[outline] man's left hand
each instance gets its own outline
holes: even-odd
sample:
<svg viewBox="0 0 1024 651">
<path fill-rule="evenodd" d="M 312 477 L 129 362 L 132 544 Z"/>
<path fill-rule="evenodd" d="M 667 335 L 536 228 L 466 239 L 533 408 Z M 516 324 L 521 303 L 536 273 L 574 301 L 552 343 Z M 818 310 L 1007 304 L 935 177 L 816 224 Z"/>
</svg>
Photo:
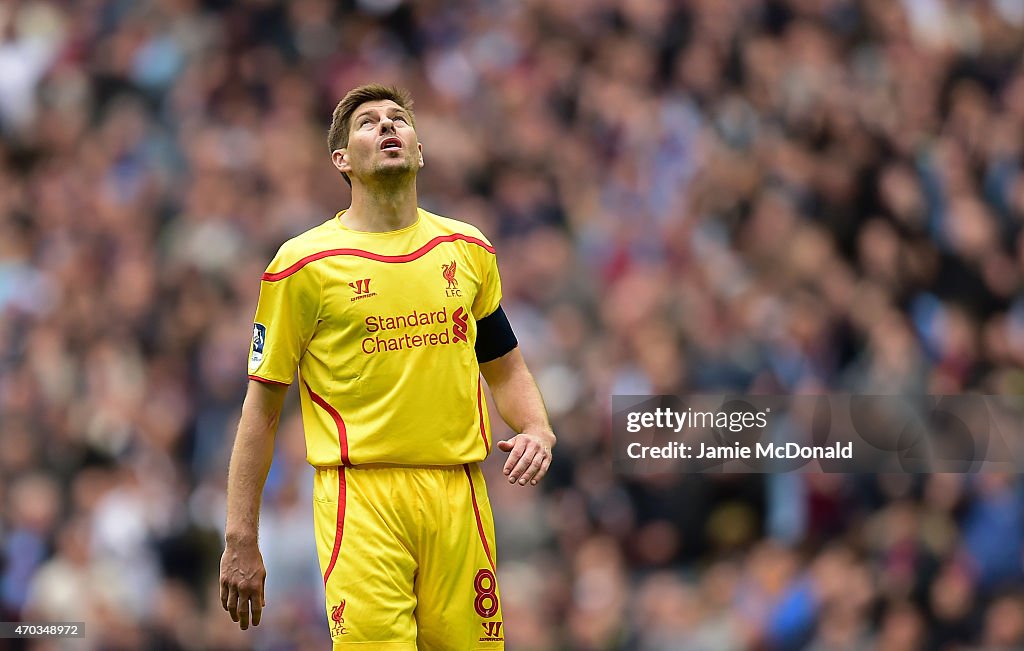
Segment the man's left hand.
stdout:
<svg viewBox="0 0 1024 651">
<path fill-rule="evenodd" d="M 524 487 L 528 483 L 535 485 L 541 480 L 548 470 L 552 457 L 552 449 L 556 441 L 556 437 L 550 428 L 527 429 L 509 439 L 498 442 L 498 447 L 501 451 L 510 453 L 504 467 L 504 474 L 509 477 L 509 482 L 513 484 L 517 482 Z"/>
</svg>

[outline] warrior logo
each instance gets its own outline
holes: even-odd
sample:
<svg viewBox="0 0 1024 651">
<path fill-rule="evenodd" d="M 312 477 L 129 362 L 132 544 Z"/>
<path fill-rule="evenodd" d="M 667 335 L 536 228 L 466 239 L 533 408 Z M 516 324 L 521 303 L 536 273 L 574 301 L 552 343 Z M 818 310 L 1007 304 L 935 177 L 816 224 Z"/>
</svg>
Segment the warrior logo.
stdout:
<svg viewBox="0 0 1024 651">
<path fill-rule="evenodd" d="M 332 607 L 330 616 L 332 621 L 331 630 L 332 637 L 347 634 L 347 631 L 344 625 L 345 621 L 343 615 L 346 604 L 346 600 L 342 599 L 338 605 Z"/>
<path fill-rule="evenodd" d="M 501 637 L 502 621 L 489 621 L 481 624 L 485 632 L 485 636 L 480 638 L 479 641 L 501 641 L 505 638 Z"/>
<path fill-rule="evenodd" d="M 376 296 L 376 292 L 370 292 L 370 286 L 371 278 L 366 278 L 347 283 L 354 291 L 356 295 L 349 300 L 354 301 L 364 298 L 368 298 L 372 296 Z"/>
<path fill-rule="evenodd" d="M 348 282 L 349 286 L 355 290 L 356 294 L 364 294 L 369 292 L 370 284 L 371 279 L 361 279 L 354 282 Z"/>
</svg>

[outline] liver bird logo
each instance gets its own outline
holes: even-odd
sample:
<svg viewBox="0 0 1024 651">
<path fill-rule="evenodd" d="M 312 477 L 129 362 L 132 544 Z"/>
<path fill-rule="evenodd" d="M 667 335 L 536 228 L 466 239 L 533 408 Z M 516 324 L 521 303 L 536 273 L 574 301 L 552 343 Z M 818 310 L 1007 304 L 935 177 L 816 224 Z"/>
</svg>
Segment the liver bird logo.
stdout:
<svg viewBox="0 0 1024 651">
<path fill-rule="evenodd" d="M 344 619 L 343 615 L 346 604 L 346 600 L 341 600 L 340 603 L 332 608 L 331 619 L 337 624 L 344 623 Z"/>
<path fill-rule="evenodd" d="M 342 599 L 338 605 L 332 607 L 330 615 L 332 622 L 332 636 L 338 636 L 347 634 L 348 632 L 344 625 L 345 621 L 343 615 L 346 604 L 346 600 Z"/>
<path fill-rule="evenodd" d="M 449 264 L 442 264 L 442 274 L 444 279 L 448 281 L 448 288 L 449 290 L 458 288 L 458 282 L 455 277 L 457 265 L 456 266 L 456 261 L 452 260 Z"/>
</svg>

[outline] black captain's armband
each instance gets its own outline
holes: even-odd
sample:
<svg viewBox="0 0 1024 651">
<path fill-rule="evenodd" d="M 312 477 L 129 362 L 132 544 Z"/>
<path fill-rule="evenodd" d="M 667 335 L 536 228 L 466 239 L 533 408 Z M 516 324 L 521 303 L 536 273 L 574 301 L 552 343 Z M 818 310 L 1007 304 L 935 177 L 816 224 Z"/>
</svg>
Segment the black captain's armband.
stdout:
<svg viewBox="0 0 1024 651">
<path fill-rule="evenodd" d="M 500 305 L 493 313 L 477 322 L 477 335 L 475 347 L 476 355 L 479 363 L 489 362 L 502 356 L 517 347 L 518 341 L 503 310 Z"/>
</svg>

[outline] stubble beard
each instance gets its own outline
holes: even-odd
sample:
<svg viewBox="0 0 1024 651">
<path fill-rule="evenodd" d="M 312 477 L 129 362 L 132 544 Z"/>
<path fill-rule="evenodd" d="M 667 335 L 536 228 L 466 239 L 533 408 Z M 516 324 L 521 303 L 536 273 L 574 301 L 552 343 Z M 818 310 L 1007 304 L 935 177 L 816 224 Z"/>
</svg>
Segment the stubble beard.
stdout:
<svg viewBox="0 0 1024 651">
<path fill-rule="evenodd" d="M 418 168 L 415 160 L 405 157 L 401 162 L 393 160 L 389 160 L 381 161 L 374 165 L 369 176 L 373 182 L 384 185 L 396 184 L 409 177 L 415 177 Z"/>
</svg>

